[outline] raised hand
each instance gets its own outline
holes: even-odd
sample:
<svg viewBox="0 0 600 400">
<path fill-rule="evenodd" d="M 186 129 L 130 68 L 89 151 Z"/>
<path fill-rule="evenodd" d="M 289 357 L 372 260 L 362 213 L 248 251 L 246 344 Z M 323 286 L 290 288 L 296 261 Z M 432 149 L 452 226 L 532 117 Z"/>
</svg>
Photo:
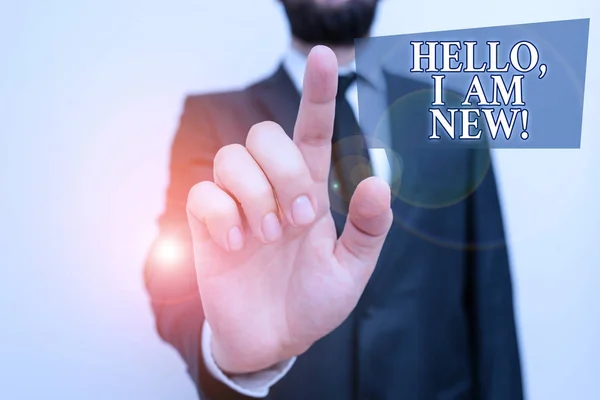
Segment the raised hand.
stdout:
<svg viewBox="0 0 600 400">
<path fill-rule="evenodd" d="M 389 185 L 374 176 L 361 182 L 352 197 L 346 227 L 338 240 L 330 209 L 328 186 L 338 69 L 335 54 L 327 47 L 317 46 L 310 53 L 305 74 L 303 94 L 292 141 L 276 123 L 266 122 L 254 125 L 247 136 L 246 146 L 228 145 L 219 150 L 214 160 L 214 182 L 200 182 L 190 190 L 187 209 L 192 232 L 198 282 L 206 318 L 213 331 L 212 349 L 217 365 L 230 373 L 242 373 L 260 370 L 305 351 L 316 341 L 338 327 L 355 307 L 372 273 L 392 221 Z"/>
</svg>

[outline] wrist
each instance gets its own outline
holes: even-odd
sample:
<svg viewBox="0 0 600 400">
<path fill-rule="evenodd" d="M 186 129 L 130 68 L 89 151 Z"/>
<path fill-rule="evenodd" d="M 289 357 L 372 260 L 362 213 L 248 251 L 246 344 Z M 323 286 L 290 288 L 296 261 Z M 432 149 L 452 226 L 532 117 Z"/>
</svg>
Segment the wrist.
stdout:
<svg viewBox="0 0 600 400">
<path fill-rule="evenodd" d="M 257 372 L 268 368 L 277 363 L 277 359 L 273 357 L 268 357 L 263 353 L 260 357 L 247 349 L 243 352 L 239 351 L 232 351 L 232 347 L 224 344 L 213 335 L 211 342 L 211 351 L 216 364 L 226 375 L 237 375 Z"/>
<path fill-rule="evenodd" d="M 220 370 L 228 376 L 254 373 L 265 370 L 274 368 L 279 364 L 290 360 L 304 351 L 284 351 L 280 349 L 271 351 L 262 348 L 259 350 L 254 350 L 250 347 L 243 348 L 238 351 L 235 347 L 222 342 L 213 334 L 210 345 L 213 358 Z"/>
</svg>

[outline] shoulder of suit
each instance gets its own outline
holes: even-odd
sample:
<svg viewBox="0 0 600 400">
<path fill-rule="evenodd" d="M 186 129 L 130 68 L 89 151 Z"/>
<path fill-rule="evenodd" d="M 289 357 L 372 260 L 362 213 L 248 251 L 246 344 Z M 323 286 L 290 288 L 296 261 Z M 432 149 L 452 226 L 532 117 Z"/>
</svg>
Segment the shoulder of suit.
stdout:
<svg viewBox="0 0 600 400">
<path fill-rule="evenodd" d="M 186 96 L 186 104 L 192 107 L 202 106 L 208 103 L 219 102 L 226 102 L 243 97 L 248 93 L 266 84 L 268 84 L 273 77 L 273 74 L 254 81 L 244 87 L 237 89 L 233 89 L 203 93 L 191 93 Z"/>
<path fill-rule="evenodd" d="M 191 107 L 193 108 L 206 106 L 208 104 L 212 103 L 225 101 L 231 98 L 238 97 L 245 90 L 231 90 L 229 91 L 220 91 L 205 93 L 191 93 L 186 95 L 185 99 L 185 103 L 186 107 Z"/>
</svg>

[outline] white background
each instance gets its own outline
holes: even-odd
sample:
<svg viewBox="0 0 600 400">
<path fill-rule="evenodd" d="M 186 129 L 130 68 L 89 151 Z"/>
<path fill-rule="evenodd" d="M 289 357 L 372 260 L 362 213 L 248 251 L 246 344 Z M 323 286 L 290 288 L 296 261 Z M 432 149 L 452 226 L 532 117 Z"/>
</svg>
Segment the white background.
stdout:
<svg viewBox="0 0 600 400">
<path fill-rule="evenodd" d="M 271 72 L 289 40 L 281 9 L 275 0 L 143 0 L 66 1 L 0 0 L 0 399 L 49 399 L 124 400 L 195 399 L 195 392 L 179 357 L 157 337 L 142 281 L 141 267 L 144 255 L 156 231 L 155 220 L 163 205 L 169 148 L 185 94 L 242 86 Z M 406 0 L 383 0 L 374 34 L 379 35 L 467 28 L 591 17 L 591 25 L 582 145 L 581 150 L 505 150 L 495 152 L 513 263 L 519 328 L 528 398 L 536 400 L 600 399 L 600 295 L 597 288 L 600 281 L 600 134 L 600 55 L 597 0 L 491 0 L 477 4 L 469 0 L 413 2 Z"/>
</svg>

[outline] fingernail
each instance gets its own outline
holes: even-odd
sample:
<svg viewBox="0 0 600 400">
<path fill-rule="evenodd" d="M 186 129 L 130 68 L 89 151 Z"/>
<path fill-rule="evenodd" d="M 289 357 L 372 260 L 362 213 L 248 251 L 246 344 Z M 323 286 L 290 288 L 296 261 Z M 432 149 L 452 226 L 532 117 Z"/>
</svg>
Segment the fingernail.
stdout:
<svg viewBox="0 0 600 400">
<path fill-rule="evenodd" d="M 281 225 L 277 216 L 272 212 L 271 212 L 263 218 L 261 227 L 264 239 L 269 242 L 273 242 L 278 240 L 281 237 L 282 231 Z"/>
<path fill-rule="evenodd" d="M 292 217 L 296 225 L 306 225 L 312 223 L 315 218 L 315 212 L 311 203 L 307 196 L 304 195 L 299 197 L 293 202 L 292 209 Z"/>
<path fill-rule="evenodd" d="M 228 241 L 229 247 L 231 251 L 237 251 L 242 249 L 243 247 L 243 236 L 242 232 L 240 228 L 236 226 L 236 227 L 231 228 L 228 233 Z"/>
</svg>

